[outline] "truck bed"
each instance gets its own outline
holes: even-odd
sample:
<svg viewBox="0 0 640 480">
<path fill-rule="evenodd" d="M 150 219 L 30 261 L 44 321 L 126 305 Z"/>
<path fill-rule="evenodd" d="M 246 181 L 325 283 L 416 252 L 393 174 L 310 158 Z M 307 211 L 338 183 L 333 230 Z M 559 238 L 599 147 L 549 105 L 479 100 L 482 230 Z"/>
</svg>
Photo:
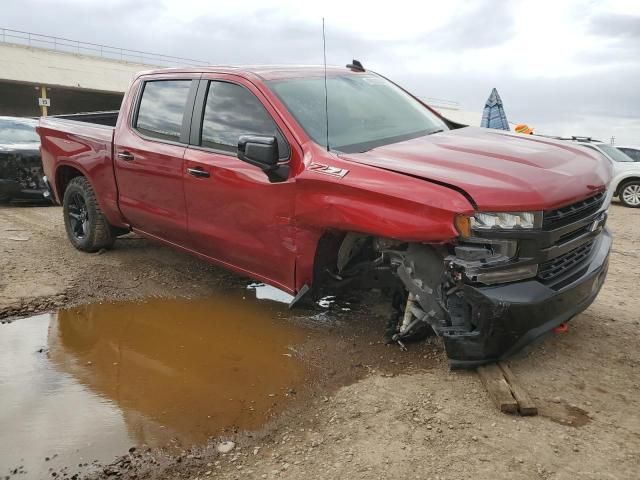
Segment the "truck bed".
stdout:
<svg viewBox="0 0 640 480">
<path fill-rule="evenodd" d="M 53 200 L 61 205 L 62 199 L 59 192 L 63 192 L 66 184 L 74 176 L 83 175 L 91 179 L 101 208 L 111 224 L 115 226 L 124 225 L 117 203 L 117 190 L 113 161 L 113 149 L 114 127 L 100 124 L 66 118 L 42 117 L 37 130 L 41 138 L 41 149 L 43 168 L 51 189 Z"/>
<path fill-rule="evenodd" d="M 91 139 L 111 144 L 113 140 L 113 134 L 115 127 L 97 123 L 58 117 L 41 117 L 38 129 L 39 133 L 46 132 L 51 135 L 55 136 L 54 133 L 66 133 L 72 135 L 78 135 L 84 138 Z"/>
<path fill-rule="evenodd" d="M 52 118 L 71 120 L 74 120 L 87 123 L 103 125 L 113 127 L 117 126 L 116 125 L 119 112 L 118 110 L 111 111 L 85 112 L 80 113 L 57 115 Z"/>
</svg>

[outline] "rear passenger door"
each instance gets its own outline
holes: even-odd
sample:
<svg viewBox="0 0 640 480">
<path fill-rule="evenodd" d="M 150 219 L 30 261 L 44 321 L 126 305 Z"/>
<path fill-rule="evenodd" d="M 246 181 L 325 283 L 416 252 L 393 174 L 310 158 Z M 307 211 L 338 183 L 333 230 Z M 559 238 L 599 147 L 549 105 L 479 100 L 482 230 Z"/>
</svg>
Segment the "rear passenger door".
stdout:
<svg viewBox="0 0 640 480">
<path fill-rule="evenodd" d="M 291 177 L 272 182 L 262 170 L 237 158 L 238 139 L 242 135 L 268 135 L 277 137 L 281 161 L 285 162 L 291 159 L 293 152 L 273 109 L 255 86 L 240 77 L 227 76 L 216 80 L 201 80 L 195 105 L 191 131 L 191 144 L 185 154 L 185 172 L 184 181 L 189 230 L 195 250 L 221 263 L 269 282 L 289 291 L 293 290 L 295 257 L 294 242 L 294 227 L 291 223 L 294 206 L 294 185 Z"/>
<path fill-rule="evenodd" d="M 197 79 L 185 78 L 165 78 L 154 76 L 139 82 L 138 93 L 124 119 L 118 126 L 115 137 L 114 158 L 120 208 L 123 214 L 135 229 L 173 243 L 184 246 L 188 243 L 187 220 L 183 182 L 183 157 L 188 141 L 190 117 L 197 86 Z"/>
</svg>

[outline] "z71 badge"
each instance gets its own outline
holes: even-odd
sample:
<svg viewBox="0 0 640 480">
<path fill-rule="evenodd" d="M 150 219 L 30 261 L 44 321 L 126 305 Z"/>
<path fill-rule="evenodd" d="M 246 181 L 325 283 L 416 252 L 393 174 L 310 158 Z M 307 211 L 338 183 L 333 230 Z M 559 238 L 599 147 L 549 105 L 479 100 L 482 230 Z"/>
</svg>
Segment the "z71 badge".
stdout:
<svg viewBox="0 0 640 480">
<path fill-rule="evenodd" d="M 348 174 L 350 170 L 330 166 L 318 163 L 311 163 L 308 170 L 318 173 L 335 177 L 342 178 Z"/>
</svg>

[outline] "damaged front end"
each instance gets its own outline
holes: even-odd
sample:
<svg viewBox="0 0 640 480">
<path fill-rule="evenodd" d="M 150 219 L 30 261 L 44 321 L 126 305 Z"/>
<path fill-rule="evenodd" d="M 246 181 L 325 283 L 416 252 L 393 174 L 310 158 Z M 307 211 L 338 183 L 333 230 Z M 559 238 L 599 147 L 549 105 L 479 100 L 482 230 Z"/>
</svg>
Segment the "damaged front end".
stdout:
<svg viewBox="0 0 640 480">
<path fill-rule="evenodd" d="M 387 271 L 399 280 L 405 291 L 404 300 L 387 333 L 388 339 L 404 347 L 404 342 L 426 328 L 443 338 L 450 365 L 454 368 L 472 367 L 506 358 L 587 308 L 596 297 L 606 277 L 611 238 L 605 226 L 607 216 L 604 192 L 569 206 L 547 212 L 481 213 L 456 219 L 456 225 L 460 235 L 456 242 L 446 245 L 404 243 L 386 239 L 372 239 L 370 244 L 374 253 L 367 267 L 373 271 Z M 363 249 L 364 236 L 351 234 L 357 238 L 343 242 L 349 252 Z M 348 265 L 353 254 L 343 255 L 342 263 Z"/>
<path fill-rule="evenodd" d="M 494 213 L 478 213 L 470 217 L 457 218 L 456 224 L 460 233 L 459 243 L 448 247 L 448 255 L 443 257 L 440 282 L 436 282 L 432 274 L 425 277 L 424 268 L 434 269 L 433 247 L 423 245 L 408 249 L 399 262 L 397 274 L 421 308 L 416 314 L 427 321 L 436 333 L 442 337 L 452 367 L 470 367 L 503 359 L 513 354 L 529 343 L 586 309 L 596 297 L 606 277 L 611 238 L 605 227 L 607 217 L 604 192 L 572 205 L 547 212 Z"/>
</svg>

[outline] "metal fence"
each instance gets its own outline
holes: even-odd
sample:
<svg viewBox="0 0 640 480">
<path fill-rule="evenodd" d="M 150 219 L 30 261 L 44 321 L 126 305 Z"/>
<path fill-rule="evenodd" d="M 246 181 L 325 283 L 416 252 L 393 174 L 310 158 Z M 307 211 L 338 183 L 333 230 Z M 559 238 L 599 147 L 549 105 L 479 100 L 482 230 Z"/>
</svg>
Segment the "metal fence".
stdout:
<svg viewBox="0 0 640 480">
<path fill-rule="evenodd" d="M 133 63 L 140 63 L 155 66 L 200 66 L 209 65 L 209 62 L 141 51 L 127 49 L 51 36 L 15 30 L 0 28 L 0 42 L 27 46 L 81 55 L 85 55 Z"/>
</svg>

